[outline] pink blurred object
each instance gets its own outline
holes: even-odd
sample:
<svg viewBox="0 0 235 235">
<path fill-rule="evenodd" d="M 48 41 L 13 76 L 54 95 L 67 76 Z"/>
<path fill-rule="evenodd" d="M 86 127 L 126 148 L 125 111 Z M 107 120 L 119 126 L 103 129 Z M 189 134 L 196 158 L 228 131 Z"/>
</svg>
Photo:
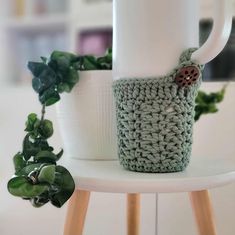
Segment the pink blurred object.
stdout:
<svg viewBox="0 0 235 235">
<path fill-rule="evenodd" d="M 112 29 L 102 29 L 104 30 L 99 30 L 85 31 L 81 32 L 79 36 L 79 42 L 77 46 L 77 50 L 79 53 L 80 54 L 92 54 L 98 56 L 102 56 L 105 52 L 107 48 L 112 47 Z"/>
</svg>

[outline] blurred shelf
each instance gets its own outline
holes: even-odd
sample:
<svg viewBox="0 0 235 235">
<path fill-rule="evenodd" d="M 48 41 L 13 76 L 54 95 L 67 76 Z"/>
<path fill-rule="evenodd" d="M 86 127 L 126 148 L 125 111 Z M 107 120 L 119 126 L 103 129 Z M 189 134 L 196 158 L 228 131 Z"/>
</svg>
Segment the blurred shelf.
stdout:
<svg viewBox="0 0 235 235">
<path fill-rule="evenodd" d="M 63 7 L 58 10 L 59 0 L 53 0 L 55 8 L 51 5 L 48 11 L 41 11 L 41 13 L 34 7 L 31 0 L 24 0 L 27 6 L 25 7 L 24 12 L 20 12 L 19 16 L 15 16 L 13 3 L 8 0 L 4 0 L 6 4 L 6 9 L 8 9 L 8 13 L 1 15 L 0 28 L 5 36 L 4 47 L 7 51 L 0 55 L 0 59 L 6 60 L 6 68 L 10 83 L 21 86 L 28 86 L 30 79 L 24 79 L 25 75 L 25 64 L 28 60 L 32 60 L 36 61 L 42 55 L 48 56 L 51 51 L 56 49 L 61 50 L 68 50 L 76 52 L 80 41 L 81 32 L 88 30 L 89 31 L 103 30 L 112 28 L 112 0 L 66 0 L 66 7 Z M 46 1 L 36 0 L 41 4 L 48 3 L 51 1 Z M 14 70 L 12 70 L 12 64 L 14 64 Z M 3 70 L 0 65 L 0 72 Z"/>
<path fill-rule="evenodd" d="M 91 19 L 89 22 L 88 18 L 87 20 L 82 20 L 76 24 L 75 29 L 78 31 L 82 31 L 92 29 L 90 30 L 97 29 L 101 29 L 112 28 L 112 19 L 109 20 L 105 19 L 102 20 L 102 19 L 97 20 L 94 22 L 93 23 Z"/>
<path fill-rule="evenodd" d="M 9 30 L 17 31 L 22 32 L 20 31 L 26 32 L 24 31 L 32 32 L 36 33 L 35 32 L 39 31 L 39 32 L 48 30 L 53 31 L 58 30 L 65 29 L 68 24 L 69 20 L 69 16 L 66 14 L 58 14 L 54 15 L 43 15 L 32 17 L 28 17 L 16 18 L 8 20 L 5 23 L 5 28 Z"/>
<path fill-rule="evenodd" d="M 82 11 L 80 12 L 78 8 L 79 14 L 86 14 L 84 15 L 91 13 L 93 17 L 93 15 L 100 15 L 100 13 L 105 13 L 112 14 L 112 2 L 100 2 L 96 3 L 81 3 Z"/>
<path fill-rule="evenodd" d="M 95 4 L 96 3 L 82 4 L 81 7 L 82 11 L 77 10 L 77 15 L 78 19 L 76 24 L 75 24 L 77 28 L 82 30 L 85 28 L 103 28 L 112 27 L 112 2 L 102 2 Z"/>
</svg>

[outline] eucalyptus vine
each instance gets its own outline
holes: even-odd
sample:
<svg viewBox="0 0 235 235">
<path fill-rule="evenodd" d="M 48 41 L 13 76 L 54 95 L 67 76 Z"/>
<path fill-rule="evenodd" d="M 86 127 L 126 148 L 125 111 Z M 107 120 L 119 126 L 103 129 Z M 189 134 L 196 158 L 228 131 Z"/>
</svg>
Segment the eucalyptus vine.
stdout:
<svg viewBox="0 0 235 235">
<path fill-rule="evenodd" d="M 22 150 L 16 154 L 13 158 L 15 173 L 8 183 L 8 190 L 12 195 L 20 197 L 31 202 L 33 206 L 38 207 L 42 206 L 50 201 L 55 207 L 61 207 L 71 196 L 75 188 L 74 180 L 68 170 L 64 167 L 56 164 L 63 154 L 63 150 L 56 154 L 53 147 L 49 145 L 48 140 L 53 134 L 53 123 L 49 120 L 45 118 L 46 110 L 46 106 L 52 105 L 60 100 L 60 94 L 64 92 L 70 92 L 79 80 L 79 75 L 78 71 L 89 70 L 112 70 L 112 57 L 111 50 L 108 50 L 105 56 L 101 57 L 87 56 L 79 56 L 66 52 L 54 51 L 51 55 L 49 59 L 42 57 L 40 62 L 29 62 L 28 67 L 33 76 L 32 83 L 32 87 L 38 95 L 42 106 L 41 115 L 39 118 L 35 113 L 28 114 L 25 131 L 26 133 L 23 142 Z"/>
</svg>

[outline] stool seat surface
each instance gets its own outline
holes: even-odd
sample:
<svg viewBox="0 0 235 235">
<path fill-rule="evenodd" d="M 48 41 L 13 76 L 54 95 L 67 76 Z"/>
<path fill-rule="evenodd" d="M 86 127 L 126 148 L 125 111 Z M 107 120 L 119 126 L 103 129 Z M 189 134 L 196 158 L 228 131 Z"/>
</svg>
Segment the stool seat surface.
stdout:
<svg viewBox="0 0 235 235">
<path fill-rule="evenodd" d="M 114 160 L 106 161 L 96 161 L 88 160 L 90 161 L 70 159 L 66 164 L 74 178 L 77 188 L 90 191 L 101 192 L 126 193 L 159 193 L 182 192 L 196 191 L 208 189 L 221 186 L 235 181 L 235 157 L 232 159 L 209 159 L 201 157 L 199 158 L 194 158 L 185 171 L 181 172 L 160 174 L 158 173 L 143 173 L 128 171 L 124 169 L 120 166 L 118 161 Z"/>
</svg>

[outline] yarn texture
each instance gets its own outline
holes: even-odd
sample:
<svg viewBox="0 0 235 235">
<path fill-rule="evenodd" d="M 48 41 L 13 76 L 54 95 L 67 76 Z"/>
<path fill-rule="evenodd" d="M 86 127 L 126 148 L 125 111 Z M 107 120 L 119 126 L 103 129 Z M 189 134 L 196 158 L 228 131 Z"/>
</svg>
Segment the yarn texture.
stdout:
<svg viewBox="0 0 235 235">
<path fill-rule="evenodd" d="M 191 48 L 183 52 L 179 60 L 179 65 L 168 74 L 166 76 L 154 78 L 140 78 L 120 79 L 113 82 L 113 90 L 115 98 L 117 122 L 118 148 L 118 154 L 121 165 L 126 169 L 139 172 L 151 172 L 162 173 L 183 171 L 189 163 L 192 146 L 192 134 L 194 119 L 195 100 L 201 81 L 203 66 L 197 64 L 190 60 L 191 54 L 196 50 Z M 177 85 L 175 78 L 181 69 L 187 66 L 195 66 L 200 73 L 197 80 L 189 86 L 182 86 Z"/>
</svg>

